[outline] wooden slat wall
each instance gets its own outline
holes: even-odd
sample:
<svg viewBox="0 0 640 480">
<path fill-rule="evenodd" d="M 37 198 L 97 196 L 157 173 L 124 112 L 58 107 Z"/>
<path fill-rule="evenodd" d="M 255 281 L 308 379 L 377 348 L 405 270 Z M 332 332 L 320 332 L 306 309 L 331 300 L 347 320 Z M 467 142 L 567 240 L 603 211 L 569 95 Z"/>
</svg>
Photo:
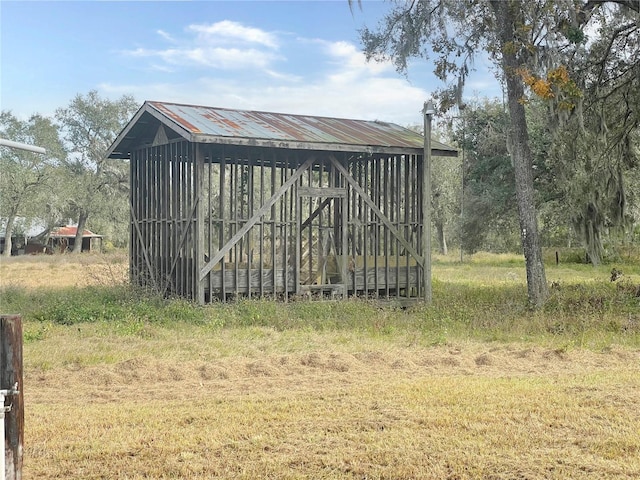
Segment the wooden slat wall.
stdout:
<svg viewBox="0 0 640 480">
<path fill-rule="evenodd" d="M 178 141 L 141 149 L 131 154 L 131 212 L 130 275 L 135 283 L 201 302 L 232 299 L 240 295 L 287 299 L 289 295 L 310 292 L 389 298 L 419 297 L 421 293 L 421 240 L 421 157 L 414 155 L 360 155 L 234 147 Z M 318 157 L 293 183 L 293 176 L 312 154 Z M 200 273 L 210 260 L 224 256 L 221 260 Z M 262 208 L 269 198 L 278 198 L 270 207 Z M 328 256 L 332 256 L 334 267 L 329 268 Z M 289 188 L 282 187 L 291 179 Z"/>
<path fill-rule="evenodd" d="M 152 287 L 167 295 L 175 295 L 198 300 L 197 277 L 194 273 L 197 264 L 196 253 L 198 249 L 197 223 L 198 209 L 196 182 L 200 181 L 196 171 L 195 146 L 187 142 L 177 142 L 161 146 L 150 147 L 133 152 L 131 156 L 131 191 L 130 196 L 132 217 L 130 255 L 130 270 L 132 281 L 139 285 Z"/>
</svg>

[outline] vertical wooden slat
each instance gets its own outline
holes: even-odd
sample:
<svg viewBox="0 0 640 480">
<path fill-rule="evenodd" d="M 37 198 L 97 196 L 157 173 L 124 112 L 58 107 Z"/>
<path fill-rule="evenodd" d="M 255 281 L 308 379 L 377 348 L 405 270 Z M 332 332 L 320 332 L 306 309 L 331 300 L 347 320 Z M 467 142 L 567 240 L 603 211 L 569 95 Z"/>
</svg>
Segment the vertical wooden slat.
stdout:
<svg viewBox="0 0 640 480">
<path fill-rule="evenodd" d="M 168 192 L 167 191 L 167 147 L 166 144 L 163 148 L 165 154 L 159 164 L 159 168 L 160 176 L 158 186 L 159 197 L 158 202 L 159 216 L 158 220 L 159 226 L 159 236 L 157 240 L 159 245 L 158 278 L 160 287 L 165 286 L 168 264 L 168 255 L 166 250 L 167 230 L 167 216 L 166 209 Z"/>
<path fill-rule="evenodd" d="M 151 177 L 149 185 L 150 218 L 149 220 L 151 240 L 150 249 L 152 269 L 155 277 L 156 284 L 160 284 L 161 279 L 157 277 L 159 269 L 159 261 L 158 228 L 158 198 L 157 194 L 158 182 L 159 157 L 158 153 L 163 147 L 155 147 L 155 154 L 151 161 L 150 170 Z"/>
<path fill-rule="evenodd" d="M 180 248 L 179 241 L 182 231 L 185 228 L 184 221 L 186 197 L 186 177 L 184 144 L 179 145 L 179 152 L 177 161 L 179 174 L 178 181 L 179 192 L 178 209 L 178 221 L 179 231 L 176 232 L 176 253 L 178 260 L 178 279 L 177 283 L 178 291 L 178 295 L 184 296 L 185 285 L 184 284 L 184 251 Z"/>
<path fill-rule="evenodd" d="M 247 183 L 248 187 L 247 196 L 247 214 L 246 218 L 249 219 L 253 217 L 253 203 L 254 197 L 253 192 L 254 188 L 253 167 L 253 160 L 251 155 L 248 155 L 247 160 Z M 255 227 L 249 230 L 246 235 L 247 241 L 246 248 L 247 264 L 246 268 L 247 276 L 247 296 L 251 298 L 251 270 L 254 245 L 253 238 L 255 231 Z"/>
<path fill-rule="evenodd" d="M 424 164 L 423 157 L 419 157 L 417 164 L 416 193 L 417 217 L 418 228 L 417 229 L 417 243 L 420 247 L 419 253 L 424 256 L 423 245 L 423 232 L 422 215 L 423 207 L 422 198 L 423 194 L 422 192 L 423 184 L 422 180 L 424 168 Z M 424 295 L 424 275 L 418 275 L 418 295 L 423 298 Z"/>
<path fill-rule="evenodd" d="M 308 229 L 308 241 L 309 263 L 309 267 L 308 278 L 312 280 L 313 274 L 313 230 L 311 222 Z M 304 200 L 308 201 L 309 217 L 313 214 L 313 200 L 310 196 L 304 199 Z M 308 173 L 308 186 L 312 187 L 313 166 L 310 166 Z M 303 218 L 298 218 L 297 220 L 300 225 Z M 298 196 L 298 201 L 302 203 L 303 199 Z"/>
<path fill-rule="evenodd" d="M 289 237 L 287 209 L 288 199 L 290 196 L 290 192 L 288 191 L 284 193 L 282 200 L 281 215 L 283 242 L 283 252 L 284 286 L 285 284 L 284 293 L 284 298 L 287 302 L 289 294 L 289 253 L 290 241 Z M 283 164 L 281 176 L 281 186 L 286 182 L 289 165 L 289 155 L 286 155 Z M 297 274 L 294 273 L 294 279 L 297 280 Z"/>
<path fill-rule="evenodd" d="M 181 155 L 182 143 L 176 144 L 175 158 L 174 156 L 176 174 L 174 182 L 176 192 L 175 215 L 173 238 L 173 249 L 174 263 L 173 286 L 175 294 L 180 295 L 182 287 L 181 282 L 181 277 L 182 261 L 179 249 L 179 240 L 182 227 L 183 176 L 182 161 Z"/>
<path fill-rule="evenodd" d="M 277 280 L 276 241 L 276 219 L 277 209 L 275 203 L 271 208 L 271 261 L 272 273 L 273 295 L 274 301 L 277 297 Z M 274 150 L 271 161 L 271 196 L 275 195 L 276 187 L 276 154 Z"/>
<path fill-rule="evenodd" d="M 364 274 L 363 289 L 364 296 L 368 297 L 369 293 L 368 282 L 368 272 L 369 266 L 368 262 L 369 248 L 369 241 L 370 227 L 369 223 L 370 219 L 368 206 L 364 204 L 361 218 L 364 230 L 363 235 L 363 270 Z M 370 188 L 369 171 L 371 159 L 367 158 L 364 162 L 363 171 L 364 180 L 362 185 L 365 192 L 373 198 L 372 192 Z"/>
<path fill-rule="evenodd" d="M 360 233 L 358 208 L 360 195 L 352 188 L 349 189 L 354 193 L 351 197 L 352 204 L 351 213 L 351 251 L 350 260 L 353 264 L 353 272 L 350 285 L 354 295 L 356 294 L 356 286 L 357 257 L 359 254 L 359 241 Z M 360 186 L 361 184 L 361 180 L 359 176 L 359 161 L 352 161 L 351 164 L 352 173 L 353 172 L 352 176 Z M 349 161 L 346 157 L 344 161 Z"/>
<path fill-rule="evenodd" d="M 299 181 L 295 182 L 290 197 L 295 197 L 295 243 L 295 291 L 296 295 L 300 295 L 301 275 L 301 249 L 302 235 L 301 228 L 302 202 L 300 197 L 298 194 L 298 187 L 302 182 L 304 176 L 301 174 Z M 312 165 L 308 168 L 312 169 Z"/>
<path fill-rule="evenodd" d="M 178 144 L 171 144 L 167 152 L 168 158 L 170 162 L 171 182 L 171 190 L 169 210 L 169 244 L 168 246 L 171 258 L 171 263 L 173 267 L 170 271 L 168 279 L 170 290 L 173 294 L 177 293 L 176 289 L 177 281 L 177 272 L 175 268 L 175 260 L 177 260 L 176 243 L 176 239 L 178 228 L 177 222 L 178 220 L 178 211 L 179 188 L 178 165 Z"/>
<path fill-rule="evenodd" d="M 264 265 L 265 261 L 264 254 L 264 250 L 266 241 L 265 236 L 265 216 L 261 220 L 259 232 L 259 285 L 260 299 L 264 298 Z M 265 174 L 266 174 L 264 162 L 264 156 L 262 156 L 259 170 L 260 174 L 260 185 L 259 206 L 263 205 L 265 197 L 264 193 L 265 185 Z"/>
<path fill-rule="evenodd" d="M 138 245 L 136 233 L 136 227 L 133 223 L 137 217 L 137 210 L 138 186 L 140 181 L 138 177 L 138 152 L 132 152 L 129 161 L 130 184 L 129 195 L 130 210 L 136 214 L 134 215 L 130 215 L 129 228 L 129 279 L 131 283 L 137 282 L 138 276 L 136 273 L 138 270 L 137 253 L 138 249 Z"/>
<path fill-rule="evenodd" d="M 226 177 L 227 169 L 225 149 L 223 147 L 220 163 L 220 191 L 219 195 L 221 224 L 217 250 L 219 250 L 226 243 L 225 238 L 225 233 L 229 227 L 226 220 L 225 203 L 231 192 L 231 188 L 227 189 Z M 221 290 L 222 300 L 226 302 L 226 294 L 227 292 L 225 275 L 226 257 L 223 257 L 221 261 Z M 229 196 L 229 203 L 231 203 L 231 199 Z"/>
<path fill-rule="evenodd" d="M 147 249 L 149 244 L 148 219 L 148 183 L 149 181 L 148 168 L 150 153 L 149 149 L 144 149 L 141 168 L 142 179 L 141 192 L 140 213 L 138 217 L 142 240 L 141 244 L 141 248 L 145 249 L 148 258 L 149 253 Z M 152 274 L 150 265 L 147 265 L 148 270 L 145 274 L 145 283 L 152 284 L 150 276 Z"/>
<path fill-rule="evenodd" d="M 207 214 L 209 218 L 205 249 L 207 257 L 207 260 L 211 258 L 214 239 L 214 206 L 213 202 L 214 184 L 213 173 L 214 169 L 215 155 L 212 147 L 209 149 L 208 160 L 206 171 L 207 179 Z M 207 277 L 209 297 L 209 302 L 213 302 L 213 291 L 211 283 L 213 275 L 211 271 Z"/>
<path fill-rule="evenodd" d="M 167 152 L 171 177 L 170 183 L 171 187 L 170 197 L 168 227 L 168 248 L 172 266 L 177 254 L 175 249 L 177 230 L 177 202 L 179 197 L 178 193 L 179 185 L 177 171 L 178 173 L 177 150 L 178 146 L 175 144 L 171 144 Z M 176 280 L 176 273 L 175 269 L 171 269 L 168 277 L 166 281 L 169 282 L 170 291 L 175 294 Z"/>
<path fill-rule="evenodd" d="M 1 454 L 5 456 L 5 470 L 6 480 L 22 480 L 24 429 L 23 339 L 22 330 L 22 318 L 18 315 L 0 315 L 0 390 L 12 390 L 17 383 L 18 395 L 10 395 L 5 398 L 4 406 L 11 406 L 11 411 L 4 413 L 4 448 Z"/>
<path fill-rule="evenodd" d="M 162 272 L 163 268 L 163 243 L 162 243 L 164 227 L 163 216 L 163 204 L 162 200 L 163 194 L 163 165 L 165 161 L 166 145 L 161 147 L 163 154 L 156 162 L 156 184 L 154 188 L 155 190 L 156 214 L 156 233 L 155 237 L 157 258 L 156 261 L 156 273 L 158 285 L 162 285 L 163 280 Z"/>
<path fill-rule="evenodd" d="M 233 165 L 234 204 L 233 215 L 234 220 L 233 225 L 233 236 L 239 228 L 238 221 L 239 223 L 241 214 L 239 211 L 242 207 L 242 199 L 240 196 L 239 182 L 241 181 L 239 177 L 239 161 L 237 156 L 232 159 Z M 233 249 L 234 289 L 234 295 L 238 296 L 238 291 L 239 275 L 238 270 L 239 266 L 238 264 L 239 246 L 237 242 Z M 238 201 L 240 204 L 240 209 L 238 206 Z"/>
<path fill-rule="evenodd" d="M 374 281 L 375 297 L 378 298 L 380 289 L 379 282 L 378 262 L 380 241 L 379 228 L 379 220 L 372 208 L 372 219 L 374 230 L 372 249 L 372 252 L 374 256 Z M 373 164 L 376 173 L 373 175 L 374 183 L 373 187 L 374 195 L 374 204 L 379 208 L 379 204 L 380 172 L 380 157 L 378 157 Z"/>
<path fill-rule="evenodd" d="M 191 152 L 193 144 L 190 143 L 185 146 L 185 151 L 183 157 L 183 168 L 184 176 L 183 183 L 184 187 L 183 210 L 183 218 L 182 225 L 184 230 L 181 238 L 184 238 L 184 242 L 180 247 L 182 253 L 183 263 L 183 290 L 182 297 L 193 298 L 190 283 L 190 250 L 192 245 L 193 239 L 190 234 L 191 224 L 190 211 L 191 213 Z M 186 229 L 186 237 L 184 232 Z"/>
<path fill-rule="evenodd" d="M 390 199 L 389 190 L 389 159 L 385 155 L 383 165 L 384 165 L 383 180 L 383 193 L 381 201 L 384 205 L 384 210 L 382 210 L 385 216 L 389 218 Z M 388 261 L 390 253 L 389 236 L 388 226 L 384 226 L 384 278 L 384 283 L 385 297 L 389 299 L 389 261 Z"/>
<path fill-rule="evenodd" d="M 172 275 L 172 289 L 174 294 L 179 294 L 180 282 L 180 260 L 178 248 L 178 241 L 180 233 L 181 211 L 181 207 L 180 203 L 182 199 L 181 193 L 182 189 L 181 163 L 180 152 L 181 144 L 174 144 L 172 155 L 174 166 L 174 175 L 173 179 L 174 193 L 174 197 L 173 210 L 174 214 L 173 221 L 172 244 L 172 254 L 174 267 Z"/>
<path fill-rule="evenodd" d="M 181 177 L 182 194 L 181 205 L 182 209 L 181 214 L 181 234 L 179 238 L 185 237 L 185 230 L 188 230 L 188 213 L 190 209 L 188 185 L 189 178 L 188 169 L 188 160 L 190 144 L 182 144 L 181 163 L 182 179 Z M 187 270 L 188 260 L 186 248 L 178 242 L 178 248 L 180 252 L 181 264 L 181 289 L 180 294 L 183 298 L 188 295 L 188 272 Z M 185 241 L 189 243 L 188 232 Z"/>
<path fill-rule="evenodd" d="M 403 189 L 401 197 L 403 200 L 403 225 L 402 234 L 410 243 L 411 241 L 408 225 L 408 191 L 409 185 L 408 181 L 409 163 L 409 156 L 405 156 L 402 158 L 403 166 Z M 410 282 L 409 269 L 409 256 L 408 252 L 405 252 L 405 274 L 405 283 L 406 287 L 404 296 L 409 297 Z"/>
<path fill-rule="evenodd" d="M 150 251 L 151 227 L 149 222 L 151 217 L 150 210 L 151 206 L 150 197 L 151 169 L 152 156 L 153 152 L 149 149 L 145 151 L 144 167 L 144 181 L 143 204 L 143 208 L 141 220 L 141 227 L 144 238 L 143 247 L 145 250 L 149 261 L 147 266 L 148 268 L 147 276 L 150 277 L 146 280 L 152 284 L 153 264 L 152 252 Z"/>
<path fill-rule="evenodd" d="M 348 297 L 348 253 L 348 208 L 349 191 L 346 196 L 340 197 L 342 217 L 341 219 L 342 231 L 342 236 L 341 240 L 342 248 L 342 252 L 341 271 L 343 287 L 343 299 Z M 346 161 L 346 157 L 343 157 L 343 164 L 348 173 L 348 165 Z M 347 189 L 352 189 L 345 178 L 344 182 Z M 355 268 L 354 270 L 354 279 L 355 277 Z"/>
<path fill-rule="evenodd" d="M 189 143 L 189 154 L 187 166 L 188 182 L 187 180 L 188 196 L 188 215 L 186 220 L 188 231 L 188 235 L 184 247 L 187 254 L 187 270 L 185 271 L 188 287 L 187 286 L 188 299 L 196 300 L 197 296 L 196 291 L 197 290 L 193 280 L 195 275 L 195 266 L 198 265 L 195 254 L 197 243 L 197 235 L 195 227 L 196 205 L 196 197 L 195 192 L 196 178 L 195 180 L 197 151 L 199 144 Z"/>
<path fill-rule="evenodd" d="M 204 210 L 205 202 L 203 198 L 204 194 L 204 168 L 205 156 L 202 144 L 197 144 L 195 155 L 194 190 L 194 197 L 196 202 L 196 217 L 194 226 L 196 239 L 193 264 L 191 267 L 191 277 L 195 292 L 194 298 L 202 306 L 205 302 L 205 280 L 199 281 L 199 272 L 204 266 L 205 235 L 204 214 Z"/>
<path fill-rule="evenodd" d="M 393 166 L 395 171 L 395 188 L 396 228 L 400 235 L 405 235 L 401 224 L 401 212 L 400 208 L 401 198 L 401 165 L 400 156 L 396 155 L 392 157 Z M 397 299 L 400 295 L 400 243 L 398 239 L 395 240 L 396 250 L 395 254 L 396 262 L 396 276 L 395 295 Z M 408 256 L 408 252 L 404 255 Z"/>
</svg>

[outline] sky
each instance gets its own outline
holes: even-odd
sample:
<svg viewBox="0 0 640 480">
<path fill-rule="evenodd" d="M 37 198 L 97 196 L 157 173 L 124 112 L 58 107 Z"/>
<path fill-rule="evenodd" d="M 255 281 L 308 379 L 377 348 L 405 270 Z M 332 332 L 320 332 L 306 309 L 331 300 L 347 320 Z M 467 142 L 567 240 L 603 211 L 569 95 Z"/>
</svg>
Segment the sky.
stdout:
<svg viewBox="0 0 640 480">
<path fill-rule="evenodd" d="M 412 61 L 407 76 L 397 73 L 390 63 L 366 62 L 357 31 L 365 26 L 374 28 L 390 8 L 388 3 L 373 0 L 355 1 L 352 11 L 347 0 L 231 1 L 22 1 L 0 0 L 0 107 L 26 120 L 33 112 L 52 116 L 57 108 L 66 107 L 76 95 L 96 90 L 101 96 L 115 100 L 125 94 L 132 95 L 140 103 L 151 100 L 238 109 L 385 121 L 406 125 L 421 124 L 421 106 L 442 83 L 433 75 L 433 65 L 423 59 Z M 488 69 L 489 63 L 480 59 L 474 64 L 477 70 L 467 82 L 466 97 L 501 97 L 500 87 Z"/>
</svg>

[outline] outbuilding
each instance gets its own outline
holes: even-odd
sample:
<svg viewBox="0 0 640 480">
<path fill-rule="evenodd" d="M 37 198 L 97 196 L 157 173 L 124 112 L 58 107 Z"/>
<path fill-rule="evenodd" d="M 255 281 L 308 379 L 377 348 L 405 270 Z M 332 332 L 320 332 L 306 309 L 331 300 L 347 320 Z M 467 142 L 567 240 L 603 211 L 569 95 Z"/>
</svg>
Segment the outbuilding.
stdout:
<svg viewBox="0 0 640 480">
<path fill-rule="evenodd" d="M 62 253 L 73 250 L 77 235 L 78 227 L 73 225 L 53 227 L 49 232 L 44 232 L 39 236 L 47 238 L 46 245 L 51 252 Z M 82 235 L 82 243 L 81 252 L 102 252 L 102 242 L 103 236 L 94 233 L 85 228 Z"/>
<path fill-rule="evenodd" d="M 355 295 L 404 301 L 421 298 L 425 287 L 425 268 L 430 268 L 430 257 L 424 255 L 423 200 L 424 136 L 392 123 L 229 109 L 146 101 L 110 147 L 107 157 L 130 160 L 130 269 L 132 282 L 153 288 L 167 295 L 179 295 L 203 303 L 240 297 L 265 296 L 285 299 L 293 295 L 306 295 L 318 298 Z M 436 141 L 431 141 L 431 155 L 457 156 L 456 150 Z"/>
</svg>

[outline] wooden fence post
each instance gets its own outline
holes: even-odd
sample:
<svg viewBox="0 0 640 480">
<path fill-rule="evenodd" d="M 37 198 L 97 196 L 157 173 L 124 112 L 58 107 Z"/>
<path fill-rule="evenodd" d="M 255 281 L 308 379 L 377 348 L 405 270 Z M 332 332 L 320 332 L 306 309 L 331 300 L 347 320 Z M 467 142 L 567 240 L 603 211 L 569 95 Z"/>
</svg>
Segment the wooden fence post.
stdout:
<svg viewBox="0 0 640 480">
<path fill-rule="evenodd" d="M 11 410 L 5 414 L 4 420 L 5 424 L 4 453 L 6 463 L 5 468 L 6 480 L 22 480 L 24 426 L 23 389 L 23 353 L 22 318 L 18 315 L 0 315 L 0 390 L 11 390 L 17 383 L 18 395 L 10 395 L 5 398 L 5 406 L 11 406 Z"/>
</svg>

